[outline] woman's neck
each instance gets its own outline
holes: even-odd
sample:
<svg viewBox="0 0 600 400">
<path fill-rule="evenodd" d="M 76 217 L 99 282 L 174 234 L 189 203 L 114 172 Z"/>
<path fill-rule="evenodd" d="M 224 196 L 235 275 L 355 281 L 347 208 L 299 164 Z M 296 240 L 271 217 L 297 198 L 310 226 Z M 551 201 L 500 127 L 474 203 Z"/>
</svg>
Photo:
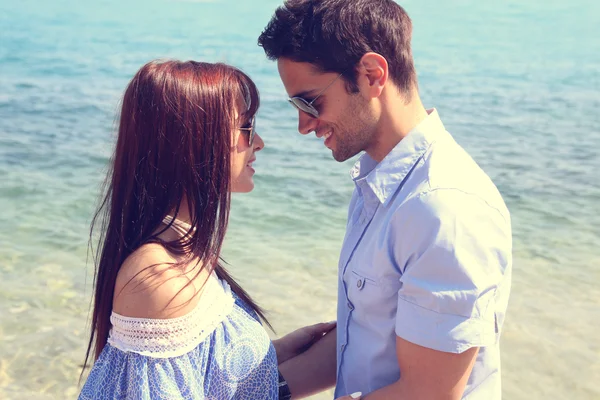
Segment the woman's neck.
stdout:
<svg viewBox="0 0 600 400">
<path fill-rule="evenodd" d="M 187 224 L 191 224 L 190 208 L 186 197 L 184 196 L 182 201 L 177 212 L 177 214 L 176 219 Z M 168 214 L 170 215 L 174 217 L 175 217 L 175 211 L 177 210 L 173 210 Z"/>
</svg>

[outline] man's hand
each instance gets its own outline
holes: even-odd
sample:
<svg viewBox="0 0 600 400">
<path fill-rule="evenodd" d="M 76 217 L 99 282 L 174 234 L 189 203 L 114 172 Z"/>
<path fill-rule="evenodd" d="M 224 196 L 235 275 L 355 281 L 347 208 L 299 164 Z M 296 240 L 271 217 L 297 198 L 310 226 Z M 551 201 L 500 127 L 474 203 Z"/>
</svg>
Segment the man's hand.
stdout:
<svg viewBox="0 0 600 400">
<path fill-rule="evenodd" d="M 301 328 L 273 341 L 277 356 L 278 364 L 280 364 L 300 354 L 309 349 L 312 345 L 318 341 L 327 333 L 336 327 L 336 322 L 321 323 Z"/>
</svg>

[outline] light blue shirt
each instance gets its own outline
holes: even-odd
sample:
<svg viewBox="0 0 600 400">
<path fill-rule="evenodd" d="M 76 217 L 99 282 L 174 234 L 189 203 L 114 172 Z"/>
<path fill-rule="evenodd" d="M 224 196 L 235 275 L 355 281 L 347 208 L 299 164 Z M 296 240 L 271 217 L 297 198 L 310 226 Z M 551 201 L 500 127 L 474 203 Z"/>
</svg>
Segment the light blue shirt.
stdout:
<svg viewBox="0 0 600 400">
<path fill-rule="evenodd" d="M 475 346 L 480 349 L 462 399 L 492 400 L 501 398 L 499 337 L 504 320 L 511 285 L 512 247 L 510 216 L 499 192 L 490 179 L 444 128 L 436 110 L 428 110 L 429 116 L 415 128 L 378 164 L 365 153 L 351 171 L 356 186 L 350 203 L 347 228 L 339 263 L 336 398 L 357 391 L 367 394 L 397 381 L 401 376 L 396 354 L 396 336 L 421 346 L 444 352 L 460 353 Z"/>
</svg>

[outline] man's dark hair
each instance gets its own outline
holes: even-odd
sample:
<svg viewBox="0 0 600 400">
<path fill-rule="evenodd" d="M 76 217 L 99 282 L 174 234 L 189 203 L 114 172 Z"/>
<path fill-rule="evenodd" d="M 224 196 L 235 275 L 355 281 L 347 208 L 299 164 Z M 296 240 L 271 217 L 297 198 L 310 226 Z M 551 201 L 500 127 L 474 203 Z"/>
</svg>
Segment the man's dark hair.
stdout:
<svg viewBox="0 0 600 400">
<path fill-rule="evenodd" d="M 283 6 L 279 7 L 258 40 L 258 44 L 263 47 L 268 58 L 274 60 L 284 57 L 297 62 L 309 62 L 324 72 L 332 72 L 343 73 L 349 92 L 358 92 L 356 66 L 366 52 L 374 52 L 384 56 L 388 63 L 390 77 L 402 93 L 407 94 L 416 83 L 416 76 L 411 49 L 412 23 L 404 9 L 391 0 L 286 0 Z"/>
</svg>

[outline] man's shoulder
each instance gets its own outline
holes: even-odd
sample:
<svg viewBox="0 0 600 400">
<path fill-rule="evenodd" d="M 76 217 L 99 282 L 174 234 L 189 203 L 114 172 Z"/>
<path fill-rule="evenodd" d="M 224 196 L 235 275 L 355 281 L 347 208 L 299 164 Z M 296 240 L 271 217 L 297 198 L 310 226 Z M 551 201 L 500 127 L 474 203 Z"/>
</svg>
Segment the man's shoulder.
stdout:
<svg viewBox="0 0 600 400">
<path fill-rule="evenodd" d="M 412 198 L 414 202 L 423 202 L 428 203 L 432 202 L 430 194 L 435 193 L 436 202 L 442 205 L 446 201 L 450 203 L 454 201 L 463 202 L 480 202 L 496 210 L 508 218 L 509 214 L 500 192 L 489 176 L 465 150 L 452 139 L 433 144 L 427 152 L 409 179 L 413 178 L 417 181 L 409 185 L 414 189 L 407 197 Z"/>
</svg>

